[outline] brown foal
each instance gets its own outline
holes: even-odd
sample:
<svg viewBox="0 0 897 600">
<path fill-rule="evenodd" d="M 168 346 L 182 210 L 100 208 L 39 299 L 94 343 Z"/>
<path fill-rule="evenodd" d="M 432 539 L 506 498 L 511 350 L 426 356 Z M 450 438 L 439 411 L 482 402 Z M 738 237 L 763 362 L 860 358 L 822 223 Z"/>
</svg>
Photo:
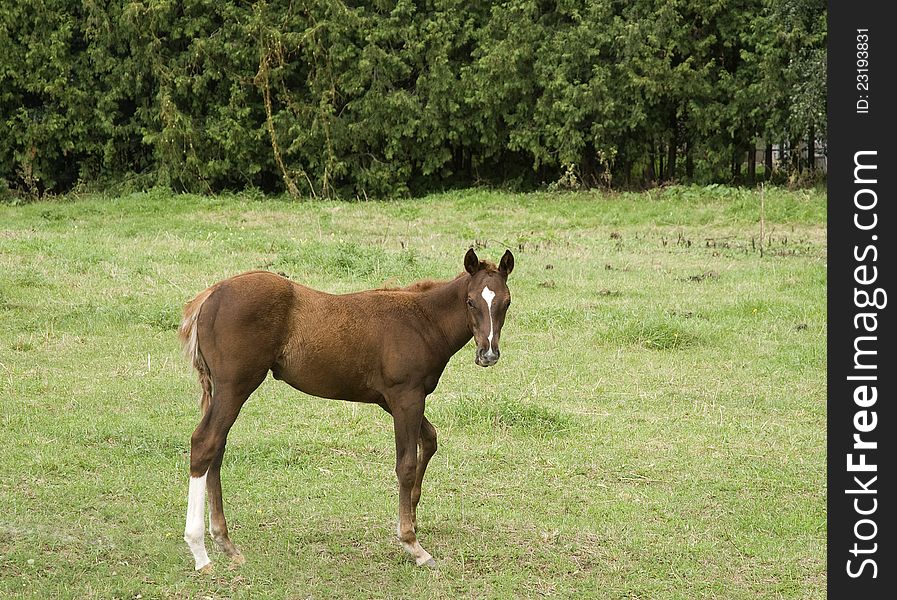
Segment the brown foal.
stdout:
<svg viewBox="0 0 897 600">
<path fill-rule="evenodd" d="M 499 359 L 499 340 L 510 298 L 506 280 L 515 265 L 513 255 L 506 250 L 498 266 L 479 259 L 471 248 L 464 257 L 464 272 L 448 282 L 422 281 L 400 289 L 378 289 L 336 296 L 308 288 L 272 273 L 260 271 L 241 274 L 208 287 L 186 305 L 178 333 L 202 385 L 202 418 L 191 438 L 189 497 L 184 537 L 194 557 L 196 570 L 207 572 L 212 568 L 204 543 L 205 496 L 208 491 L 210 534 L 222 551 L 238 564 L 245 560 L 229 537 L 223 509 L 220 473 L 227 435 L 244 403 L 269 373 L 303 392 L 320 397 L 377 404 L 393 416 L 399 489 L 398 539 L 418 565 L 435 566 L 434 560 L 416 539 L 416 511 L 426 468 L 437 447 L 436 430 L 424 415 L 425 397 L 433 392 L 449 359 L 473 337 L 476 345 L 475 363 L 487 368 Z"/>
</svg>

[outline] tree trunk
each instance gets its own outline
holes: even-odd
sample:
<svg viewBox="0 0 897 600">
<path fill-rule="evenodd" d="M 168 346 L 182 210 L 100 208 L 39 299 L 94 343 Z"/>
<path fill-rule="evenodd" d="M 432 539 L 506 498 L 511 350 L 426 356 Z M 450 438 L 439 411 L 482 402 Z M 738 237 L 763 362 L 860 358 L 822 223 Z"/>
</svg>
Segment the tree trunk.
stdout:
<svg viewBox="0 0 897 600">
<path fill-rule="evenodd" d="M 808 137 L 808 144 L 807 155 L 808 167 L 811 172 L 815 170 L 815 127 L 811 126 Z"/>
<path fill-rule="evenodd" d="M 593 143 L 587 143 L 580 160 L 580 175 L 581 183 L 586 187 L 596 187 L 599 183 L 599 166 L 597 156 L 597 151 Z"/>
<path fill-rule="evenodd" d="M 799 142 L 799 138 L 793 138 L 789 144 L 789 157 L 791 165 L 790 170 L 791 173 L 800 173 L 800 161 Z"/>
<path fill-rule="evenodd" d="M 621 183 L 625 186 L 629 186 L 631 182 L 631 166 L 625 151 L 625 145 L 621 144 L 617 155 L 617 159 L 615 164 L 614 175 L 615 182 Z"/>
<path fill-rule="evenodd" d="M 773 175 L 773 146 L 771 142 L 767 142 L 765 148 L 765 179 L 770 180 Z"/>
<path fill-rule="evenodd" d="M 653 139 L 650 146 L 649 158 L 648 179 L 648 183 L 652 184 L 656 180 L 655 163 L 655 145 Z"/>
<path fill-rule="evenodd" d="M 749 151 L 748 158 L 748 181 L 749 185 L 754 186 L 756 179 L 756 140 L 752 140 Z"/>
<path fill-rule="evenodd" d="M 675 121 L 671 140 L 668 147 L 667 168 L 667 180 L 673 180 L 676 176 L 676 170 L 677 152 L 678 142 L 677 127 Z"/>
<path fill-rule="evenodd" d="M 627 154 L 625 144 L 620 143 L 614 166 L 614 180 L 615 184 L 620 185 L 629 186 L 631 177 L 630 176 L 630 165 Z"/>
<path fill-rule="evenodd" d="M 686 146 L 685 162 L 686 176 L 689 181 L 693 180 L 694 174 L 694 163 L 692 143 L 690 141 Z"/>
<path fill-rule="evenodd" d="M 670 113 L 670 131 L 671 137 L 668 148 L 667 161 L 667 180 L 673 180 L 676 176 L 676 167 L 679 142 L 679 122 L 675 109 Z"/>
<path fill-rule="evenodd" d="M 732 146 L 731 165 L 731 176 L 733 181 L 737 181 L 740 174 L 740 155 L 738 142 L 733 140 Z"/>
</svg>

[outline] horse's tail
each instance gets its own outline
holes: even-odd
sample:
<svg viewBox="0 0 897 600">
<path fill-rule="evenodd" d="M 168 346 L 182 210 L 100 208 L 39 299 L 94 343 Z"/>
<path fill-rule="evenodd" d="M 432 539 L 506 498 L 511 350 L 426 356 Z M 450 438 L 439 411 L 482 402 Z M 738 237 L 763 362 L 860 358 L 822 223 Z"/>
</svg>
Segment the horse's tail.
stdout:
<svg viewBox="0 0 897 600">
<path fill-rule="evenodd" d="M 199 347 L 197 335 L 197 321 L 201 307 L 214 290 L 216 286 L 211 286 L 184 305 L 183 318 L 178 330 L 178 335 L 181 341 L 184 353 L 197 373 L 202 390 L 200 401 L 200 408 L 203 415 L 207 412 L 212 396 L 212 385 L 211 374 Z"/>
</svg>

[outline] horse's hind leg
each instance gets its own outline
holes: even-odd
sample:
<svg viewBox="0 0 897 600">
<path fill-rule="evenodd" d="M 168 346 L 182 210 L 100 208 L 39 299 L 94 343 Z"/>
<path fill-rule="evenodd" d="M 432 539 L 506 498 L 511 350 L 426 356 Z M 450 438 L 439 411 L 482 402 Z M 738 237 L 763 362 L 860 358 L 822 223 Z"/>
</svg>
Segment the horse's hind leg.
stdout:
<svg viewBox="0 0 897 600">
<path fill-rule="evenodd" d="M 232 563 L 236 565 L 243 564 L 245 559 L 239 550 L 230 539 L 227 525 L 223 510 L 223 505 L 220 470 L 225 449 L 222 447 L 221 451 L 212 463 L 210 467 L 206 483 L 209 503 L 209 521 L 210 533 L 220 550 L 230 557 Z"/>
<path fill-rule="evenodd" d="M 211 563 L 206 550 L 204 540 L 204 516 L 206 485 L 206 473 L 196 477 L 191 473 L 189 488 L 188 503 L 184 539 L 190 549 L 195 561 L 195 570 L 205 572 L 211 572 Z"/>
<path fill-rule="evenodd" d="M 411 497 L 412 507 L 412 522 L 416 532 L 417 530 L 416 509 L 420 500 L 423 480 L 428 463 L 437 450 L 437 432 L 434 426 L 424 416 L 421 423 L 419 444 L 420 450 L 416 472 L 416 477 Z"/>
<path fill-rule="evenodd" d="M 264 379 L 265 372 L 239 384 L 216 386 L 209 408 L 191 437 L 190 480 L 187 514 L 184 537 L 194 557 L 196 570 L 206 572 L 211 570 L 211 562 L 206 551 L 204 540 L 204 520 L 205 496 L 208 489 L 210 512 L 210 531 L 221 549 L 237 562 L 241 562 L 242 556 L 228 537 L 221 496 L 220 469 L 228 433 L 245 401 Z"/>
</svg>

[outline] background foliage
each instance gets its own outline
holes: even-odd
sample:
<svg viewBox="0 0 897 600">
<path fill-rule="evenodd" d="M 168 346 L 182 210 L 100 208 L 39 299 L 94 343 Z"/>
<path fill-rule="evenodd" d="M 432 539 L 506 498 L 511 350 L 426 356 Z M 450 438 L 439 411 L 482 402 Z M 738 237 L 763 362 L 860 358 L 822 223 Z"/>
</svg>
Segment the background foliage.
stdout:
<svg viewBox="0 0 897 600">
<path fill-rule="evenodd" d="M 361 197 L 404 194 L 478 183 L 531 187 L 552 182 L 559 186 L 648 184 L 677 179 L 702 183 L 755 179 L 753 160 L 743 172 L 748 149 L 760 144 L 793 148 L 825 138 L 825 66 L 826 4 L 820 0 L 638 0 L 631 2 L 604 0 L 510 0 L 496 5 L 455 0 L 322 0 L 241 2 L 200 0 L 38 0 L 26 3 L 5 1 L 0 9 L 0 187 L 38 194 L 127 181 L 199 192 L 252 188 L 309 196 Z M 798 151 L 787 156 L 791 173 L 801 168 Z"/>
</svg>

